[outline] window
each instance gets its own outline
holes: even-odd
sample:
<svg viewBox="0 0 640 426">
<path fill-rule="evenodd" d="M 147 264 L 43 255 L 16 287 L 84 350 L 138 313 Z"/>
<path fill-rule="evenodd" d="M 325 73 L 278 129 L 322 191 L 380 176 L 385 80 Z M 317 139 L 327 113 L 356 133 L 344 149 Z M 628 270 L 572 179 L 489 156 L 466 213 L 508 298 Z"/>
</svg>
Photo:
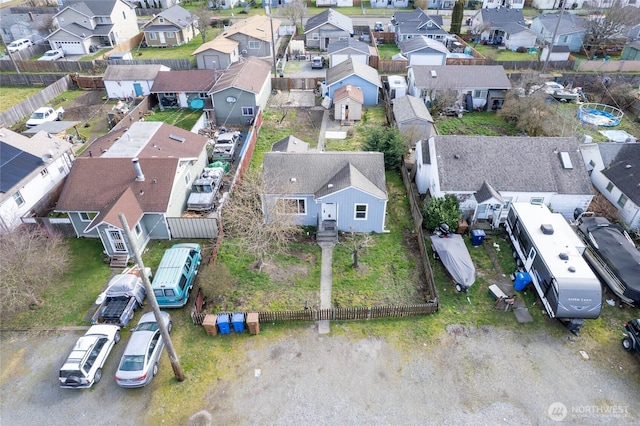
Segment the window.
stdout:
<svg viewBox="0 0 640 426">
<path fill-rule="evenodd" d="M 261 44 L 260 42 L 254 41 L 249 41 L 248 44 L 248 48 L 251 49 L 259 49 Z"/>
<path fill-rule="evenodd" d="M 627 201 L 628 201 L 628 197 L 626 195 L 622 194 L 621 194 L 617 202 L 617 203 L 620 207 L 624 207 Z"/>
<path fill-rule="evenodd" d="M 44 169 L 40 172 L 40 174 L 42 177 L 46 177 L 48 175 L 48 171 L 46 168 Z"/>
<path fill-rule="evenodd" d="M 142 231 L 140 224 L 136 224 L 135 229 L 134 227 L 135 233 L 138 237 L 139 236 L 141 235 Z"/>
<path fill-rule="evenodd" d="M 19 190 L 17 192 L 13 194 L 13 198 L 16 203 L 18 206 L 18 207 L 22 206 L 25 202 Z"/>
<path fill-rule="evenodd" d="M 473 97 L 476 98 L 480 98 L 485 99 L 487 96 L 487 90 L 474 90 L 473 93 Z"/>
<path fill-rule="evenodd" d="M 533 197 L 530 199 L 530 203 L 536 205 L 538 205 L 543 204 L 544 200 L 544 198 L 542 197 Z"/>
<path fill-rule="evenodd" d="M 609 192 L 611 192 L 614 186 L 612 182 L 609 182 L 606 187 L 606 190 Z"/>
<path fill-rule="evenodd" d="M 173 39 L 174 37 L 175 39 L 175 32 L 167 32 L 167 38 Z"/>
<path fill-rule="evenodd" d="M 560 37 L 559 38 L 559 42 L 562 43 L 567 43 L 569 38 L 569 36 L 565 35 Z"/>
<path fill-rule="evenodd" d="M 80 212 L 80 219 L 85 222 L 89 222 L 94 219 L 97 215 L 97 213 L 84 212 Z"/>
<path fill-rule="evenodd" d="M 190 177 L 190 172 L 188 169 L 185 174 L 185 182 L 187 186 L 190 186 L 191 176 Z"/>
<path fill-rule="evenodd" d="M 159 17 L 158 21 L 160 22 L 158 23 L 162 23 L 161 24 L 165 22 L 164 18 L 163 17 Z"/>
<path fill-rule="evenodd" d="M 306 214 L 305 199 L 280 199 L 278 205 L 279 203 L 279 209 L 281 213 L 288 214 Z"/>
<path fill-rule="evenodd" d="M 161 289 L 154 289 L 154 293 L 156 297 L 163 297 L 164 295 L 163 290 Z"/>
<path fill-rule="evenodd" d="M 182 274 L 179 281 L 179 286 L 182 292 L 183 290 L 184 292 L 185 287 L 187 283 L 187 277 L 183 274 Z"/>
<path fill-rule="evenodd" d="M 175 293 L 173 289 L 165 289 L 164 291 L 164 295 L 167 297 L 174 297 L 175 295 Z"/>
<path fill-rule="evenodd" d="M 126 20 L 127 17 L 125 11 L 122 12 L 123 16 L 123 20 L 124 18 Z"/>
<path fill-rule="evenodd" d="M 355 212 L 354 219 L 357 220 L 366 220 L 367 218 L 368 206 L 367 204 L 356 204 L 355 207 Z"/>
<path fill-rule="evenodd" d="M 589 166 L 594 167 L 596 166 L 596 163 L 592 160 L 589 161 Z"/>
<path fill-rule="evenodd" d="M 253 116 L 254 114 L 254 108 L 252 107 L 242 107 L 242 115 L 245 116 Z"/>
<path fill-rule="evenodd" d="M 312 40 L 319 40 L 319 34 L 317 33 L 313 33 L 312 36 Z"/>
<path fill-rule="evenodd" d="M 156 40 L 157 38 L 157 36 L 155 32 L 150 32 L 149 34 L 150 40 Z"/>
</svg>

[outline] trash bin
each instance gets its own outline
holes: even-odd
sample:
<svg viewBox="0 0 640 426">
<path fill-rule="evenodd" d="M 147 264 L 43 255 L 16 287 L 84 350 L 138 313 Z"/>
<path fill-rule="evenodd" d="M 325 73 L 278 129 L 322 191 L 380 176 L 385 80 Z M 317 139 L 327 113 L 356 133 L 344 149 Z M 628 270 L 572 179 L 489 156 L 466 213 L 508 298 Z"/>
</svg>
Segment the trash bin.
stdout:
<svg viewBox="0 0 640 426">
<path fill-rule="evenodd" d="M 219 314 L 217 320 L 218 329 L 220 333 L 222 335 L 231 333 L 230 332 L 230 315 L 226 313 L 224 314 Z"/>
<path fill-rule="evenodd" d="M 517 291 L 523 291 L 530 282 L 532 282 L 531 276 L 526 272 L 519 272 L 515 273 L 514 288 Z"/>
<path fill-rule="evenodd" d="M 244 313 L 233 313 L 232 316 L 232 325 L 235 333 L 242 333 L 244 330 L 244 319 L 245 321 Z"/>
<path fill-rule="evenodd" d="M 213 336 L 217 335 L 217 331 L 216 326 L 217 315 L 213 314 L 207 314 L 204 319 L 202 324 L 205 330 L 209 336 Z"/>
<path fill-rule="evenodd" d="M 248 329 L 250 334 L 258 334 L 260 330 L 259 323 L 259 314 L 256 312 L 250 312 L 252 313 L 247 313 L 246 321 Z"/>
<path fill-rule="evenodd" d="M 475 247 L 482 245 L 484 239 L 486 235 L 483 229 L 476 229 L 471 231 L 472 242 L 472 246 L 477 246 Z"/>
</svg>

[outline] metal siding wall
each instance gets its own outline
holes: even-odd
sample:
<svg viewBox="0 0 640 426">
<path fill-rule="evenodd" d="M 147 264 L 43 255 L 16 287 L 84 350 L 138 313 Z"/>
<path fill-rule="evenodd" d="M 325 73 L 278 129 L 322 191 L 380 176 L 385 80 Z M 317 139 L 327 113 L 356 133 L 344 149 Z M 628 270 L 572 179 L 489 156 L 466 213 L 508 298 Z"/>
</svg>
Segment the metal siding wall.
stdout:
<svg viewBox="0 0 640 426">
<path fill-rule="evenodd" d="M 207 239 L 216 238 L 218 234 L 218 223 L 216 218 L 185 218 L 175 217 L 175 218 L 166 218 L 171 234 L 171 238 L 176 239 Z"/>
</svg>

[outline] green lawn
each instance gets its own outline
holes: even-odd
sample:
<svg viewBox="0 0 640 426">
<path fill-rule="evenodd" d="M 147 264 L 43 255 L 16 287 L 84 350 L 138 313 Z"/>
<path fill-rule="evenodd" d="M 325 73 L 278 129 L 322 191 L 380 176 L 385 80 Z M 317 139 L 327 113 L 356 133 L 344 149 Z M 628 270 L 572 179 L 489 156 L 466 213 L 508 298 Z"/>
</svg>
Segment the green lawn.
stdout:
<svg viewBox="0 0 640 426">
<path fill-rule="evenodd" d="M 163 111 L 156 109 L 149 115 L 145 117 L 146 121 L 162 122 L 190 131 L 194 126 L 203 113 L 201 110 L 181 109 L 172 109 L 168 108 Z"/>
<path fill-rule="evenodd" d="M 396 44 L 388 43 L 390 44 L 382 44 L 377 46 L 380 58 L 384 60 L 391 60 L 394 54 L 400 53 L 400 49 L 398 48 Z"/>
<path fill-rule="evenodd" d="M 470 134 L 486 136 L 512 136 L 516 135 L 520 132 L 512 125 L 500 118 L 494 112 L 474 112 L 470 113 L 465 113 L 462 118 L 452 117 L 444 117 L 436 116 L 434 125 L 439 135 L 459 135 Z"/>
<path fill-rule="evenodd" d="M 512 51 L 507 49 L 501 50 L 497 48 L 497 47 L 479 44 L 473 46 L 473 43 L 469 44 L 479 53 L 488 58 L 498 61 L 525 61 L 538 60 L 538 54 L 520 53 Z"/>
<path fill-rule="evenodd" d="M 347 138 L 343 140 L 335 139 L 329 139 L 325 140 L 325 149 L 328 151 L 357 151 L 361 150 L 368 135 L 369 130 L 373 128 L 387 125 L 383 105 L 365 107 L 362 120 L 353 126 L 347 128 Z"/>
<path fill-rule="evenodd" d="M 18 104 L 23 101 L 27 98 L 41 91 L 43 89 L 40 87 L 16 86 L 4 86 L 0 85 L 0 110 L 6 110 L 13 106 Z"/>
</svg>

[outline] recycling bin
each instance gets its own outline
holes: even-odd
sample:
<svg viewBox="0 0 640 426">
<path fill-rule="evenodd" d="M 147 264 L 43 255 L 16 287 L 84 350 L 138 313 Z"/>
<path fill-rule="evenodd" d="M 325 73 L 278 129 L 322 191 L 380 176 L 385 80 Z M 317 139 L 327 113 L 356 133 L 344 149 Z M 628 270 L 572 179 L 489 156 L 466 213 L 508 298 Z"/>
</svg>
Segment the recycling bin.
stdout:
<svg viewBox="0 0 640 426">
<path fill-rule="evenodd" d="M 223 335 L 231 333 L 230 332 L 230 315 L 226 313 L 224 314 L 219 314 L 217 318 L 217 324 L 219 332 Z"/>
<path fill-rule="evenodd" d="M 232 320 L 231 320 L 234 332 L 238 333 L 242 333 L 244 330 L 244 322 L 245 318 L 244 313 L 233 313 L 232 316 Z"/>
<path fill-rule="evenodd" d="M 484 230 L 480 229 L 476 229 L 471 231 L 471 235 L 472 241 L 471 240 L 472 246 L 476 247 L 482 245 L 483 242 L 486 235 Z"/>
</svg>

